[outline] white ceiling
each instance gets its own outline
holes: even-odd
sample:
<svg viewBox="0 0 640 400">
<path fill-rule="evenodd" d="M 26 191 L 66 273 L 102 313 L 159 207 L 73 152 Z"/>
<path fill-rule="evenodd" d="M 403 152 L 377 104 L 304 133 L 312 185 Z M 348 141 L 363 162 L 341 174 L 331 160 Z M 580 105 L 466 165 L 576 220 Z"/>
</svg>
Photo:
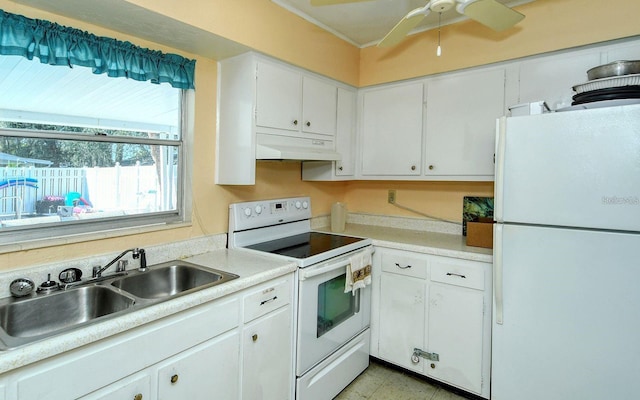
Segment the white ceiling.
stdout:
<svg viewBox="0 0 640 400">
<path fill-rule="evenodd" d="M 279 5 L 343 39 L 359 47 L 365 47 L 377 44 L 409 11 L 425 5 L 428 0 L 374 0 L 343 4 L 324 6 L 312 6 L 310 0 L 271 0 Z M 415 33 L 435 28 L 438 24 L 438 13 L 430 13 L 418 27 L 411 33 Z M 442 25 L 454 23 L 466 19 L 463 15 L 457 13 L 454 8 L 442 14 Z M 535 0 L 496 0 L 501 3 L 511 7 L 530 2 Z"/>
</svg>

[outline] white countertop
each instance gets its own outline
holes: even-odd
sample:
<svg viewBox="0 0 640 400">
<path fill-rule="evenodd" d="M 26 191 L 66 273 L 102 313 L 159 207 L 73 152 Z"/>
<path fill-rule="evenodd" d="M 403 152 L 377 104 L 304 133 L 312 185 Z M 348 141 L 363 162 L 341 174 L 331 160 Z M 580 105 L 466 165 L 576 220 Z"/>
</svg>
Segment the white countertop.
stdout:
<svg viewBox="0 0 640 400">
<path fill-rule="evenodd" d="M 202 290 L 132 312 L 123 316 L 111 319 L 23 346 L 19 348 L 0 352 L 0 374 L 82 346 L 187 309 L 281 276 L 296 270 L 297 265 L 292 262 L 246 250 L 232 250 L 222 249 L 187 258 L 184 260 L 200 265 L 221 270 L 241 276 L 229 282 Z"/>
<path fill-rule="evenodd" d="M 183 259 L 189 262 L 239 275 L 240 277 L 227 283 L 198 291 L 194 293 L 138 310 L 122 316 L 94 324 L 23 346 L 19 348 L 0 352 L 0 374 L 62 353 L 196 306 L 295 271 L 298 266 L 293 262 L 248 250 L 239 249 L 235 250 L 221 249 Z M 347 223 L 345 231 L 338 234 L 372 238 L 373 245 L 415 252 L 492 263 L 492 249 L 466 246 L 464 236 L 457 234 L 441 233 L 381 226 Z M 331 232 L 329 226 L 313 228 L 318 231 Z"/>
<path fill-rule="evenodd" d="M 490 263 L 493 261 L 493 249 L 475 247 L 466 245 L 466 239 L 463 235 L 422 231 L 371 225 L 352 224 L 348 223 L 344 232 L 337 233 L 347 235 L 371 238 L 374 246 L 386 247 L 429 254 Z M 332 232 L 328 226 L 314 229 L 325 232 Z"/>
</svg>

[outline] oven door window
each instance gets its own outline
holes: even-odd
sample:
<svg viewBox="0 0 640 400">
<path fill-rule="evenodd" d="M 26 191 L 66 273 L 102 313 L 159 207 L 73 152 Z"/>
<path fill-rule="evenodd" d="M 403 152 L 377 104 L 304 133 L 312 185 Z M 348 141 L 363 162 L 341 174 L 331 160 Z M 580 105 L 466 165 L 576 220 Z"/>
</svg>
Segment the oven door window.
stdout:
<svg viewBox="0 0 640 400">
<path fill-rule="evenodd" d="M 318 338 L 347 320 L 359 311 L 359 299 L 360 295 L 358 290 L 355 296 L 350 292 L 344 293 L 346 277 L 346 273 L 318 285 L 318 302 L 317 335 Z"/>
</svg>

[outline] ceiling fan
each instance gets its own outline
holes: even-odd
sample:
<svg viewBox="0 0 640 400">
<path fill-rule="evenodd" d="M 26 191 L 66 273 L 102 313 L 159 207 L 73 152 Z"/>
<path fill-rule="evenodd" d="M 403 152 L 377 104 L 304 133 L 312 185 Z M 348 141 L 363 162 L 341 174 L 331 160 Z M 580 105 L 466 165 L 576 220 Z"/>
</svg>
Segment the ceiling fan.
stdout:
<svg viewBox="0 0 640 400">
<path fill-rule="evenodd" d="M 385 37 L 378 43 L 378 47 L 391 47 L 401 42 L 411 30 L 415 28 L 426 16 L 432 12 L 442 13 L 447 11 L 455 6 L 457 12 L 466 16 L 496 31 L 503 31 L 515 25 L 526 16 L 514 10 L 495 0 L 429 0 L 423 7 L 419 7 L 411 11 L 403 17 Z M 315 6 L 331 5 L 367 1 L 372 0 L 311 0 L 311 4 Z"/>
</svg>

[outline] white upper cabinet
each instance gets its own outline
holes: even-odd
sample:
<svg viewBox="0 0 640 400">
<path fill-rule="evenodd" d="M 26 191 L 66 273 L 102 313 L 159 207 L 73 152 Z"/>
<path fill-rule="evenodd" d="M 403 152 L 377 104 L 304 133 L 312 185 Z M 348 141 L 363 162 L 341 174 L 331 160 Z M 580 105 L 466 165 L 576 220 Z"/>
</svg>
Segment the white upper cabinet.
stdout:
<svg viewBox="0 0 640 400">
<path fill-rule="evenodd" d="M 326 135 L 335 135 L 336 123 L 337 87 L 322 80 L 307 76 L 303 76 L 301 72 L 266 62 L 257 62 L 256 116 L 256 126 L 299 132 Z"/>
<path fill-rule="evenodd" d="M 496 119 L 504 115 L 505 109 L 505 72 L 503 68 L 483 71 L 478 71 L 454 74 L 429 80 L 426 85 L 427 98 L 426 107 L 425 151 L 424 171 L 427 178 L 443 177 L 449 179 L 456 179 L 460 177 L 471 180 L 493 180 L 494 170 L 493 154 L 494 150 Z"/>
<path fill-rule="evenodd" d="M 520 63 L 519 90 L 520 98 L 518 103 L 527 103 L 539 101 L 545 101 L 551 110 L 570 106 L 574 94 L 572 86 L 587 82 L 587 71 L 591 68 L 602 64 L 599 50 L 591 49 L 533 59 Z"/>
<path fill-rule="evenodd" d="M 215 183 L 231 185 L 255 185 L 255 160 L 268 159 L 321 160 L 336 160 L 342 158 L 335 150 L 335 139 L 337 126 L 337 106 L 338 88 L 349 88 L 340 83 L 255 53 L 247 53 L 218 62 L 218 114 L 216 138 L 216 158 Z"/>
<path fill-rule="evenodd" d="M 310 77 L 303 77 L 302 106 L 302 131 L 305 132 L 333 136 L 336 132 L 337 108 L 337 87 L 324 81 Z"/>
<path fill-rule="evenodd" d="M 256 125 L 264 127 L 294 131 L 299 131 L 301 126 L 302 104 L 302 81 L 300 73 L 271 64 L 263 62 L 257 62 L 256 114 Z"/>
<path fill-rule="evenodd" d="M 342 159 L 335 162 L 319 161 L 308 161 L 303 163 L 302 168 L 302 175 L 304 180 L 311 180 L 324 181 L 353 179 L 356 169 L 356 105 L 357 97 L 355 89 L 345 88 L 339 87 L 337 94 L 337 113 L 335 143 L 336 143 L 336 151 L 341 155 Z"/>
<path fill-rule="evenodd" d="M 397 85 L 375 89 L 364 92 L 362 99 L 363 104 L 362 127 L 362 175 L 369 176 L 418 176 L 421 172 L 422 133 L 423 109 L 423 82 L 415 82 L 410 84 Z"/>
<path fill-rule="evenodd" d="M 362 96 L 362 173 L 363 179 L 455 180 L 493 180 L 494 168 L 493 160 L 496 119 L 505 113 L 505 69 L 495 69 L 458 73 L 406 84 L 392 85 L 365 91 Z"/>
<path fill-rule="evenodd" d="M 337 117 L 336 142 L 336 148 L 343 158 L 335 163 L 336 167 L 335 174 L 339 176 L 353 176 L 355 172 L 356 126 L 356 96 L 355 91 L 339 88 L 338 91 Z"/>
</svg>

